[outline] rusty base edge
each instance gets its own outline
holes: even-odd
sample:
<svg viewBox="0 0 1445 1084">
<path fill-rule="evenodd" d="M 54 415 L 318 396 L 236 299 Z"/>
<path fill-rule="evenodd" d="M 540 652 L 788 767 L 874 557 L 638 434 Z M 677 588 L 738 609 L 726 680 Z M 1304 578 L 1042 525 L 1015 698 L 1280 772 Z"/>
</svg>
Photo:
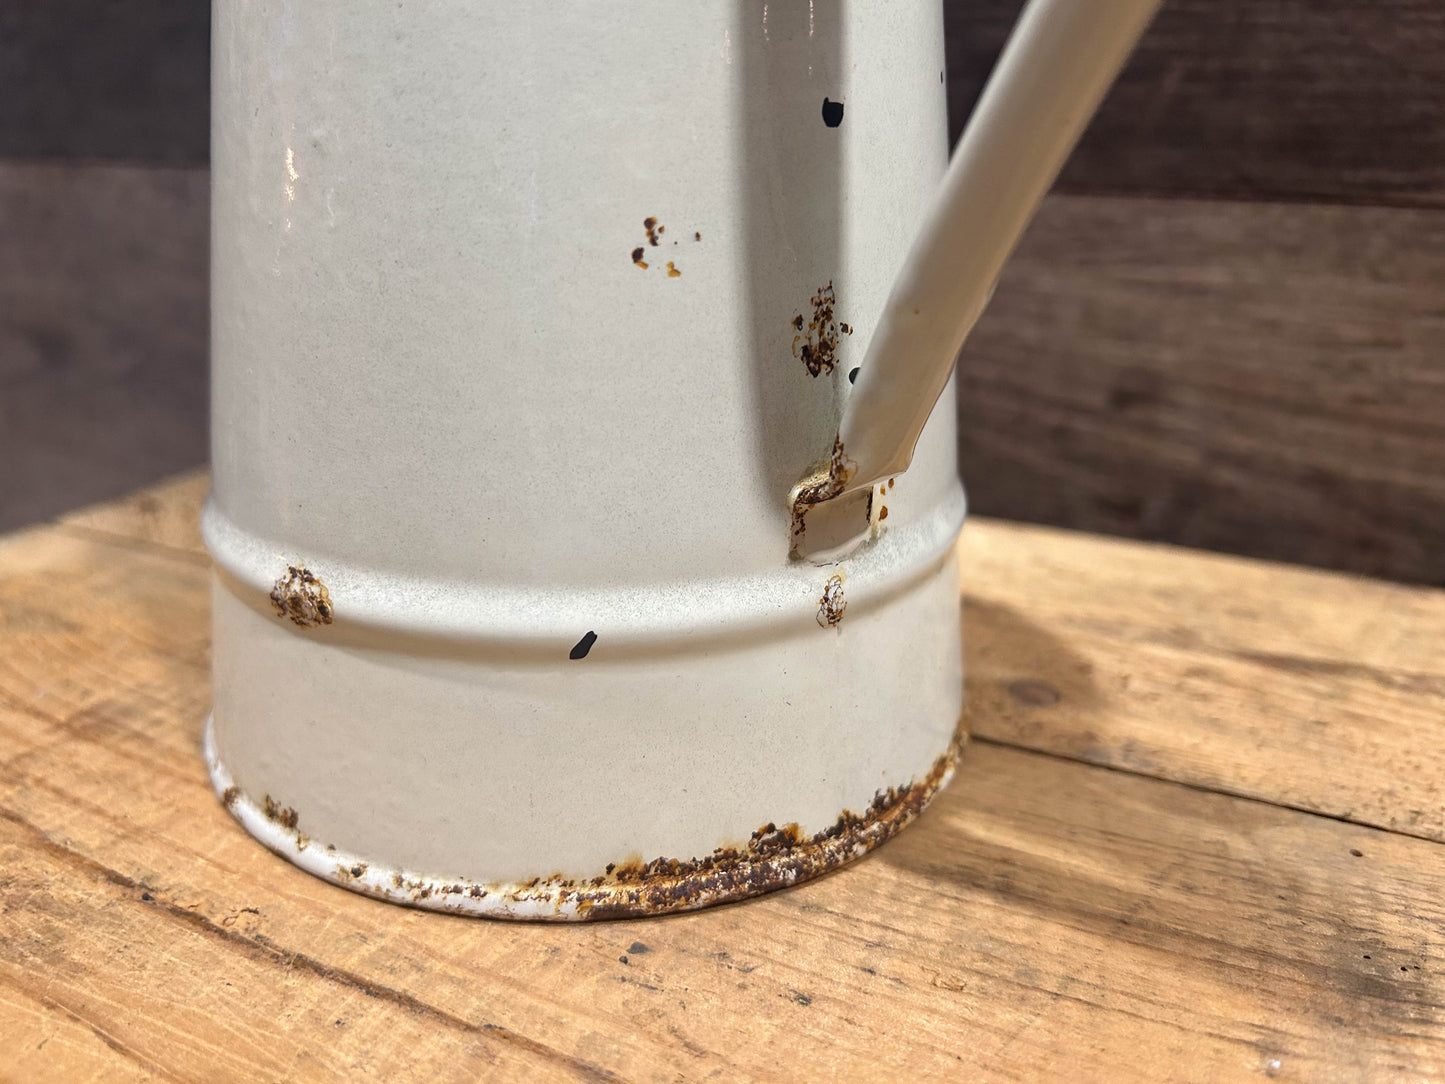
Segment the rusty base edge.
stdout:
<svg viewBox="0 0 1445 1084">
<path fill-rule="evenodd" d="M 830 827 L 805 838 L 797 825 L 763 824 L 744 845 L 720 848 L 705 857 L 609 865 L 604 872 L 588 880 L 556 876 L 524 882 L 482 882 L 463 878 L 430 876 L 378 865 L 306 836 L 296 811 L 265 795 L 260 802 L 240 791 L 217 756 L 209 717 L 204 734 L 204 755 L 215 792 L 240 825 L 272 851 L 310 873 L 361 894 L 419 908 L 491 918 L 540 921 L 577 921 L 643 917 L 687 911 L 755 896 L 803 882 L 868 853 L 907 826 L 950 781 L 966 738 L 963 725 L 923 778 L 879 792 L 861 814 L 846 809 Z"/>
</svg>

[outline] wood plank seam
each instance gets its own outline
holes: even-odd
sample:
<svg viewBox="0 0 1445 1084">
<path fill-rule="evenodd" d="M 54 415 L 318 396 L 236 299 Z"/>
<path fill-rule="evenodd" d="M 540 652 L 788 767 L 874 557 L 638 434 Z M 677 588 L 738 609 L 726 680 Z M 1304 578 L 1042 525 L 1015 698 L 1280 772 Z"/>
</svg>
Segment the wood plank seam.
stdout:
<svg viewBox="0 0 1445 1084">
<path fill-rule="evenodd" d="M 152 895 L 145 884 L 56 841 L 15 811 L 0 805 L 0 817 L 25 832 L 39 849 L 77 870 L 134 894 L 137 902 L 159 914 L 237 948 L 254 959 L 280 964 L 284 969 L 299 969 L 325 981 L 354 989 L 371 998 L 383 1000 L 449 1028 L 512 1045 L 573 1071 L 586 1080 L 609 1081 L 620 1080 L 614 1073 L 493 1023 L 474 1023 L 401 990 L 372 981 L 349 970 L 330 965 L 307 954 L 290 950 L 259 933 L 251 936 L 225 928 L 201 914 Z"/>
<path fill-rule="evenodd" d="M 56 521 L 48 526 L 61 533 L 83 540 L 116 545 L 122 548 L 173 558 L 198 567 L 210 567 L 211 560 L 208 554 L 191 550 L 146 538 L 142 538 L 91 526 L 74 523 Z"/>
<path fill-rule="evenodd" d="M 1278 801 L 1225 787 L 1216 787 L 1124 766 L 1106 763 L 1049 749 L 1036 747 L 992 737 L 970 736 L 969 744 L 981 744 L 1049 758 L 1062 762 L 1095 768 L 1125 776 L 1132 776 L 1181 787 L 1198 793 L 1222 796 L 1263 806 L 1285 810 L 1352 826 L 1423 841 L 1439 846 L 1445 846 L 1440 840 L 1430 835 L 1406 831 L 1400 829 L 1283 801 Z"/>
<path fill-rule="evenodd" d="M 98 1024 L 41 991 L 21 987 L 5 978 L 4 974 L 0 972 L 0 983 L 22 995 L 33 1000 L 49 1010 L 59 1014 L 81 1025 L 113 1051 L 151 1074 L 179 1084 L 186 1084 L 185 1078 L 178 1077 L 156 1062 L 133 1050 Z"/>
</svg>

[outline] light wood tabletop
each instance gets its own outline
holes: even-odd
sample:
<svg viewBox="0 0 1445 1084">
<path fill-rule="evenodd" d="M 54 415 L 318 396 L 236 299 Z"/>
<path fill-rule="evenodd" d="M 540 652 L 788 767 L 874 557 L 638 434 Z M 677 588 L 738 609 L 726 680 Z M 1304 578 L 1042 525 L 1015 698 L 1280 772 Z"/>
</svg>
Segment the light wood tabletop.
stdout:
<svg viewBox="0 0 1445 1084">
<path fill-rule="evenodd" d="M 530 926 L 406 910 L 316 880 L 255 844 L 212 796 L 198 746 L 208 703 L 208 562 L 194 526 L 207 481 L 198 473 L 0 540 L 0 1080 L 264 1080 L 372 1077 L 383 1080 L 821 1080 L 913 1077 L 968 1080 L 1422 1080 L 1445 1075 L 1445 592 L 975 518 L 961 541 L 970 741 L 951 787 L 899 838 L 842 870 L 790 890 L 715 910 L 649 920 Z"/>
</svg>

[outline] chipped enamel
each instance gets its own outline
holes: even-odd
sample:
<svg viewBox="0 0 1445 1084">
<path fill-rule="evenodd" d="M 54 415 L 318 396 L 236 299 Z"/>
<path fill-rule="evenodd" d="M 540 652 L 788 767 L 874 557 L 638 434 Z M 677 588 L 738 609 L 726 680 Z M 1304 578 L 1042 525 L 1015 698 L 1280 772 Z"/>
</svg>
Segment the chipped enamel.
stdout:
<svg viewBox="0 0 1445 1084">
<path fill-rule="evenodd" d="M 377 6 L 217 0 L 214 27 L 213 271 L 213 487 L 202 525 L 214 561 L 214 703 L 206 755 L 217 790 L 245 830 L 306 871 L 389 900 L 503 917 L 575 919 L 696 907 L 792 883 L 861 854 L 907 823 L 949 775 L 963 696 L 955 540 L 964 518 L 951 408 L 934 412 L 909 470 L 866 519 L 871 541 L 834 567 L 793 560 L 790 489 L 825 462 L 856 367 L 947 159 L 941 14 L 936 1 L 865 5 L 697 5 L 645 0 L 621 19 L 606 5 L 558 18 L 532 6 L 435 2 Z M 582 908 L 577 888 L 612 893 Z"/>
</svg>

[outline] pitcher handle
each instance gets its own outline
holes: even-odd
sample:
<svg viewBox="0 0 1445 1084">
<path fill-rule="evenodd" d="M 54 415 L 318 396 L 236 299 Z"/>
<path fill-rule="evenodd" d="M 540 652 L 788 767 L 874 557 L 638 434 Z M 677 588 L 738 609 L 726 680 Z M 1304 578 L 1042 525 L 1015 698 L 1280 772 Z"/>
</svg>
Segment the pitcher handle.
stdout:
<svg viewBox="0 0 1445 1084">
<path fill-rule="evenodd" d="M 827 468 L 799 482 L 791 492 L 793 554 L 819 561 L 840 559 L 869 535 L 873 486 L 908 467 L 922 429 L 951 374 L 958 353 L 991 296 L 1005 261 L 1159 4 L 1159 0 L 1030 0 L 1018 21 L 955 150 L 937 196 L 896 278 L 843 413 Z"/>
</svg>

